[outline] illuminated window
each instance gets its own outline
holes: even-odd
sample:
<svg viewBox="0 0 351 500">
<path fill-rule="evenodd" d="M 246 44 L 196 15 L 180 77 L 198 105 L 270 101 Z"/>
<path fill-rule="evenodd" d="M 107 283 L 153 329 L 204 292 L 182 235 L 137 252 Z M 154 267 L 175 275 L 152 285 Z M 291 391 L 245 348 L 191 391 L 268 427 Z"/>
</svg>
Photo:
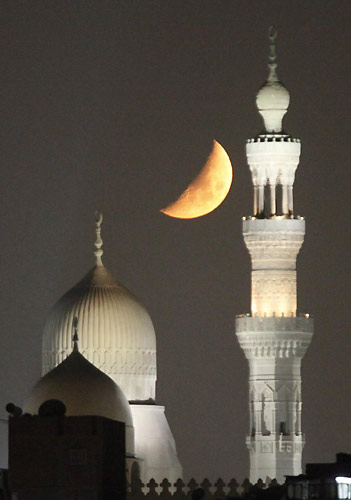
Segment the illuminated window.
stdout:
<svg viewBox="0 0 351 500">
<path fill-rule="evenodd" d="M 336 477 L 335 480 L 337 482 L 338 488 L 338 498 L 341 499 L 351 499 L 351 478 L 349 477 Z"/>
</svg>

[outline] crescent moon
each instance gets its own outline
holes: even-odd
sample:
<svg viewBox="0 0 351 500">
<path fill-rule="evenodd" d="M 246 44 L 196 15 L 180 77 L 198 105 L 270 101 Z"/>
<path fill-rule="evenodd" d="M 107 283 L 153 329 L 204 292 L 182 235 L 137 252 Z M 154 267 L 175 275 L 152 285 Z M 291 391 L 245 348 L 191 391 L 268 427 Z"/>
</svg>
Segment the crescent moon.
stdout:
<svg viewBox="0 0 351 500">
<path fill-rule="evenodd" d="M 204 166 L 199 174 L 177 200 L 161 210 L 162 213 L 175 218 L 189 219 L 204 216 L 217 208 L 225 199 L 231 187 L 233 176 L 233 169 L 228 155 L 225 150 L 215 139 L 213 142 L 213 148 Z"/>
</svg>

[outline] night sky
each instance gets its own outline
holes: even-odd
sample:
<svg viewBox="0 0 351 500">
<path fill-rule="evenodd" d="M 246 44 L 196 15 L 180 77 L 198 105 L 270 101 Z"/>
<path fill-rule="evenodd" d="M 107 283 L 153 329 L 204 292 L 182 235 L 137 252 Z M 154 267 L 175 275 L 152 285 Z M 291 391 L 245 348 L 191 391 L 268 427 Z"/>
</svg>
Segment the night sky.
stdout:
<svg viewBox="0 0 351 500">
<path fill-rule="evenodd" d="M 350 246 L 351 221 L 350 186 L 351 103 L 350 98 L 351 6 L 349 0 L 257 0 L 19 1 L 2 2 L 0 9 L 0 51 L 1 253 L 0 418 L 6 418 L 5 406 L 10 400 L 20 405 L 41 372 L 41 334 L 48 311 L 59 298 L 93 266 L 94 210 L 103 210 L 104 263 L 119 281 L 132 290 L 147 307 L 156 328 L 158 352 L 157 402 L 164 404 L 186 477 L 242 479 L 248 475 L 248 453 L 244 442 L 248 426 L 248 364 L 234 334 L 235 315 L 250 311 L 250 262 L 241 233 L 241 217 L 252 213 L 251 179 L 245 156 L 245 142 L 263 129 L 255 104 L 255 94 L 267 77 L 268 27 L 273 23 L 277 28 L 278 75 L 291 93 L 291 104 L 283 124 L 286 131 L 302 140 L 302 155 L 295 182 L 295 213 L 306 217 L 306 238 L 298 259 L 298 310 L 315 315 L 315 336 L 303 362 L 303 427 L 307 441 L 303 461 L 331 461 L 337 451 L 351 452 L 350 417 L 351 413 Z M 234 184 L 222 206 L 207 216 L 192 220 L 172 219 L 158 212 L 184 190 L 201 168 L 215 138 L 229 153 L 234 169 Z M 5 437 L 2 431 L 2 466 L 6 464 Z"/>
</svg>

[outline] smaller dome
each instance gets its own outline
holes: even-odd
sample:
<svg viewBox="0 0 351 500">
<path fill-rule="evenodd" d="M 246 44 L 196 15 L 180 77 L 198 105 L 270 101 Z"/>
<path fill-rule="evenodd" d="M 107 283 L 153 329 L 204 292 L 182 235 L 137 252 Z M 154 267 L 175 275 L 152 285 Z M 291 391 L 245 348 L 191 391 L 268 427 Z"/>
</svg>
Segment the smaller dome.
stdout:
<svg viewBox="0 0 351 500">
<path fill-rule="evenodd" d="M 290 100 L 290 96 L 288 91 L 286 88 L 279 80 L 273 81 L 268 80 L 260 89 L 257 94 L 256 101 L 257 106 L 260 111 L 267 110 L 282 110 L 286 111 L 288 108 Z"/>
<path fill-rule="evenodd" d="M 62 401 L 66 407 L 66 416 L 100 416 L 124 422 L 126 426 L 126 449 L 128 455 L 134 455 L 134 431 L 131 411 L 128 401 L 119 386 L 109 377 L 91 363 L 78 351 L 76 342 L 73 352 L 65 360 L 39 380 L 33 388 L 29 396 L 24 403 L 24 411 L 28 413 L 37 414 L 40 406 L 47 400 L 54 399 Z"/>
<path fill-rule="evenodd" d="M 288 91 L 282 83 L 277 78 L 274 71 L 275 78 L 269 79 L 267 81 L 260 89 L 256 97 L 256 104 L 258 109 L 264 120 L 265 128 L 267 132 L 282 132 L 282 120 L 288 108 L 290 100 L 290 96 Z"/>
</svg>

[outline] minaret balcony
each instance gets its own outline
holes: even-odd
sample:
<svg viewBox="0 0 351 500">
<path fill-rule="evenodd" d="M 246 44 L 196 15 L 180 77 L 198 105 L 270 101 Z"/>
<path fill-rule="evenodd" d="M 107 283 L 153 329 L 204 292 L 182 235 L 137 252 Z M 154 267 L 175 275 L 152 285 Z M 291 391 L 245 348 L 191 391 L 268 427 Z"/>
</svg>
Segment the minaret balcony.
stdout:
<svg viewBox="0 0 351 500">
<path fill-rule="evenodd" d="M 238 333 L 242 331 L 284 331 L 290 332 L 299 331 L 313 332 L 313 319 L 311 315 L 307 313 L 294 316 L 276 315 L 273 312 L 273 315 L 268 317 L 248 314 L 236 315 L 236 332 Z"/>
<path fill-rule="evenodd" d="M 313 333 L 313 319 L 307 314 L 303 315 L 289 317 L 281 316 L 264 317 L 245 315 L 241 315 L 236 318 L 236 332 L 239 343 L 245 354 L 248 360 L 279 359 L 289 358 L 302 359 L 311 341 Z"/>
</svg>

